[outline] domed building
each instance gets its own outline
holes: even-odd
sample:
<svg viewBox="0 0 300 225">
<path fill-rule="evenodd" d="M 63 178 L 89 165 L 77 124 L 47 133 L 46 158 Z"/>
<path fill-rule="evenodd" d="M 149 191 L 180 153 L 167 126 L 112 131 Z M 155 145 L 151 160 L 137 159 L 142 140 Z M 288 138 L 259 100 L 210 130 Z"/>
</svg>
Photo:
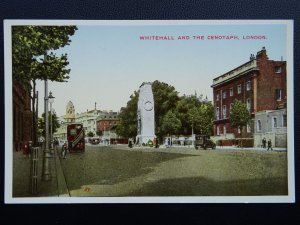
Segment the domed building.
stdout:
<svg viewBox="0 0 300 225">
<path fill-rule="evenodd" d="M 65 123 L 74 123 L 75 121 L 75 109 L 73 104 L 72 101 L 69 101 L 66 107 Z"/>
<path fill-rule="evenodd" d="M 55 138 L 61 141 L 65 141 L 67 138 L 67 125 L 71 123 L 75 123 L 75 108 L 73 103 L 71 102 L 73 101 L 69 101 L 67 104 L 66 109 L 66 114 L 63 116 L 62 116 L 59 118 L 58 119 L 60 123 L 60 127 L 58 128 L 56 133 L 53 134 L 54 138 Z"/>
</svg>

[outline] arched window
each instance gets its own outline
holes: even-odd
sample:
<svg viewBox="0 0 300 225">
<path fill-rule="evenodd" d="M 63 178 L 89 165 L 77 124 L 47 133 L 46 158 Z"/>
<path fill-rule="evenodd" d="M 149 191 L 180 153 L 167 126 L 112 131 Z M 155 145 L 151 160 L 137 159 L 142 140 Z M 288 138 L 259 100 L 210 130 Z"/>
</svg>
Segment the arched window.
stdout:
<svg viewBox="0 0 300 225">
<path fill-rule="evenodd" d="M 257 120 L 257 131 L 261 131 L 262 129 L 261 120 Z"/>
</svg>

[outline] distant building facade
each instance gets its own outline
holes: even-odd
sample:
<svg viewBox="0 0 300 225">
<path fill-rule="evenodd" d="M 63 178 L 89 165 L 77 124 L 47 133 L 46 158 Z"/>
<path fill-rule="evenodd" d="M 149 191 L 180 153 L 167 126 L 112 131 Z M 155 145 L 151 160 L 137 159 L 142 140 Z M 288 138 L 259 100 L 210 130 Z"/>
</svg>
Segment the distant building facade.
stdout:
<svg viewBox="0 0 300 225">
<path fill-rule="evenodd" d="M 214 79 L 212 85 L 215 111 L 214 130 L 214 135 L 216 136 L 233 138 L 238 137 L 242 134 L 244 138 L 253 138 L 254 130 L 254 123 L 255 113 L 266 110 L 276 110 L 286 103 L 287 91 L 286 76 L 286 62 L 270 60 L 268 58 L 266 49 L 262 47 L 262 50 L 258 52 L 256 56 L 252 55 L 251 56 L 249 61 L 226 73 Z M 246 104 L 248 109 L 252 116 L 251 122 L 242 132 L 236 128 L 231 127 L 230 122 L 230 111 L 236 99 Z"/>
<path fill-rule="evenodd" d="M 101 132 L 102 134 L 102 138 L 105 139 L 117 139 L 118 137 L 116 133 L 116 128 L 119 123 L 118 112 L 114 112 L 111 110 L 109 111 L 104 111 L 97 117 L 96 121 L 97 127 L 97 131 Z"/>
<path fill-rule="evenodd" d="M 53 134 L 53 137 L 58 139 L 61 140 L 67 140 L 67 125 L 75 122 L 75 109 L 74 105 L 72 101 L 69 101 L 66 106 L 66 114 L 63 116 L 58 117 L 58 121 L 60 125 L 60 127 L 56 129 L 58 130 Z"/>
<path fill-rule="evenodd" d="M 69 100 L 66 107 L 66 115 L 58 117 L 58 121 L 60 126 L 54 134 L 54 138 L 61 140 L 67 140 L 67 126 L 72 123 L 81 123 L 84 128 L 86 137 L 91 131 L 95 137 L 97 135 L 97 131 L 101 131 L 105 137 L 118 138 L 115 131 L 116 127 L 119 123 L 118 116 L 118 112 L 108 111 L 102 111 L 96 109 L 96 103 L 94 110 L 88 110 L 85 112 L 76 114 L 74 104 Z"/>
<path fill-rule="evenodd" d="M 77 114 L 76 115 L 76 123 L 82 123 L 85 131 L 85 135 L 86 135 L 91 132 L 95 135 L 96 135 L 97 129 L 96 118 L 97 120 L 98 116 L 103 112 L 95 108 L 94 110 L 87 111 L 83 113 Z"/>
</svg>

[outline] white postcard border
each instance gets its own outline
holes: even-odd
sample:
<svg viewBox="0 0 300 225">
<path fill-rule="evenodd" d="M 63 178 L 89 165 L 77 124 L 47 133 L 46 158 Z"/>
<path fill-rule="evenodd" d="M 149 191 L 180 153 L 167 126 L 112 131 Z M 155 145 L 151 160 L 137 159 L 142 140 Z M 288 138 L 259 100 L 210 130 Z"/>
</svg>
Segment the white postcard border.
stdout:
<svg viewBox="0 0 300 225">
<path fill-rule="evenodd" d="M 294 63 L 293 52 L 294 46 L 293 42 L 294 34 L 294 20 L 4 20 L 4 66 L 5 75 L 4 79 L 5 91 L 5 203 L 14 204 L 39 203 L 37 204 L 50 203 L 291 203 L 295 202 L 295 179 L 294 144 L 294 87 L 293 83 L 294 71 L 293 67 Z M 20 198 L 12 197 L 12 162 L 13 160 L 12 151 L 12 86 L 11 33 L 11 26 L 16 25 L 85 25 L 94 26 L 98 25 L 107 26 L 140 26 L 163 25 L 169 26 L 176 25 L 237 25 L 242 25 L 283 24 L 287 26 L 287 88 L 288 96 L 287 100 L 288 116 L 288 171 L 288 196 L 220 196 L 202 197 L 198 196 L 184 197 L 32 197 Z"/>
</svg>

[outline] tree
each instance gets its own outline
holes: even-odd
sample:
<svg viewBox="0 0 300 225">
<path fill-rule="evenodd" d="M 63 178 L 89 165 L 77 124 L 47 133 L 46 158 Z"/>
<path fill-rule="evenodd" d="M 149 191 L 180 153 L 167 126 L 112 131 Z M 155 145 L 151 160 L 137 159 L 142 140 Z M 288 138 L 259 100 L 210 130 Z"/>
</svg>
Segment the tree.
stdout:
<svg viewBox="0 0 300 225">
<path fill-rule="evenodd" d="M 202 100 L 202 94 L 198 97 L 195 95 L 187 96 L 183 95 L 177 103 L 176 109 L 176 113 L 182 124 L 181 133 L 187 135 L 191 134 L 193 128 L 194 133 L 201 133 L 209 135 L 211 132 L 213 125 L 213 120 L 214 112 L 212 104 L 209 102 Z"/>
<path fill-rule="evenodd" d="M 211 135 L 213 127 L 214 109 L 211 103 L 203 103 L 198 107 L 196 109 L 196 117 L 194 122 L 196 130 L 200 133 L 204 135 Z"/>
<path fill-rule="evenodd" d="M 40 73 L 45 69 L 42 65 L 44 60 L 39 60 L 42 56 L 49 59 L 45 59 L 46 67 L 52 64 L 54 68 L 59 69 L 59 65 L 60 63 L 64 64 L 66 60 L 66 54 L 58 57 L 52 52 L 48 51 L 53 51 L 70 44 L 71 40 L 69 38 L 74 34 L 78 27 L 74 26 L 12 26 L 12 73 L 14 78 L 23 81 L 29 81 L 39 79 L 43 80 L 46 78 L 55 81 L 61 81 L 69 78 L 62 76 L 62 73 L 56 74 L 52 73 L 50 74 Z M 42 69 L 42 71 L 38 70 Z"/>
<path fill-rule="evenodd" d="M 162 82 L 157 80 L 152 83 L 152 90 L 154 99 L 155 121 L 155 133 L 158 137 L 158 138 L 162 139 L 163 135 L 163 131 L 161 129 L 162 120 L 168 111 L 175 109 L 178 99 L 179 101 L 178 93 L 174 87 Z M 140 92 L 136 91 L 130 96 L 130 100 L 127 102 L 127 106 L 121 109 L 121 111 L 119 115 L 120 123 L 117 128 L 117 135 L 128 138 L 131 137 L 135 137 L 137 134 L 137 108 L 139 93 Z"/>
<path fill-rule="evenodd" d="M 164 133 L 161 126 L 162 126 L 162 121 L 166 114 L 170 111 L 175 110 L 177 103 L 179 99 L 178 93 L 173 86 L 170 85 L 166 83 L 155 80 L 152 84 L 152 88 L 154 100 L 155 118 L 155 133 L 160 140 L 162 140 Z"/>
<path fill-rule="evenodd" d="M 177 118 L 175 112 L 174 114 L 171 110 L 166 113 L 162 120 L 161 129 L 163 133 L 164 134 L 168 134 L 170 137 L 170 134 L 177 134 L 180 129 L 182 125 L 180 120 Z"/>
<path fill-rule="evenodd" d="M 89 132 L 88 132 L 87 136 L 90 137 L 94 137 L 94 133 L 91 131 Z"/>
<path fill-rule="evenodd" d="M 97 130 L 96 135 L 98 136 L 102 136 L 103 135 L 103 131 Z"/>
<path fill-rule="evenodd" d="M 130 99 L 127 103 L 127 106 L 121 109 L 120 113 L 118 117 L 119 117 L 120 122 L 116 129 L 116 133 L 120 136 L 124 137 L 125 138 L 135 137 L 137 134 L 137 110 L 138 98 L 139 94 L 136 90 L 130 97 Z"/>
<path fill-rule="evenodd" d="M 57 117 L 56 113 L 52 113 L 52 115 L 50 111 L 49 111 L 48 115 L 49 127 L 49 135 L 51 132 L 51 126 L 50 121 L 52 121 L 52 128 L 52 132 L 55 133 L 60 126 L 60 124 Z M 43 113 L 41 118 L 38 119 L 38 123 L 39 135 L 45 137 L 45 113 Z M 52 120 L 51 119 L 51 114 L 52 116 Z"/>
<path fill-rule="evenodd" d="M 48 80 L 62 82 L 66 81 L 69 77 L 70 69 L 65 68 L 69 63 L 67 58 L 67 54 L 62 54 L 61 56 L 57 56 L 53 51 L 70 44 L 70 36 L 74 35 L 76 29 L 78 28 L 75 26 L 12 26 L 12 72 L 13 78 L 17 80 L 28 88 L 31 88 L 30 82 L 32 82 L 32 98 L 33 126 L 33 141 L 35 145 L 37 140 L 36 130 L 35 103 L 36 93 L 35 89 L 36 85 L 36 80 Z"/>
<path fill-rule="evenodd" d="M 251 115 L 247 108 L 246 104 L 241 102 L 241 101 L 236 100 L 233 105 L 230 114 L 230 120 L 231 126 L 235 128 L 240 129 L 241 133 L 241 138 L 242 136 L 242 131 L 244 126 L 248 126 L 247 125 L 251 119 Z M 241 144 L 242 146 L 242 141 Z"/>
</svg>

